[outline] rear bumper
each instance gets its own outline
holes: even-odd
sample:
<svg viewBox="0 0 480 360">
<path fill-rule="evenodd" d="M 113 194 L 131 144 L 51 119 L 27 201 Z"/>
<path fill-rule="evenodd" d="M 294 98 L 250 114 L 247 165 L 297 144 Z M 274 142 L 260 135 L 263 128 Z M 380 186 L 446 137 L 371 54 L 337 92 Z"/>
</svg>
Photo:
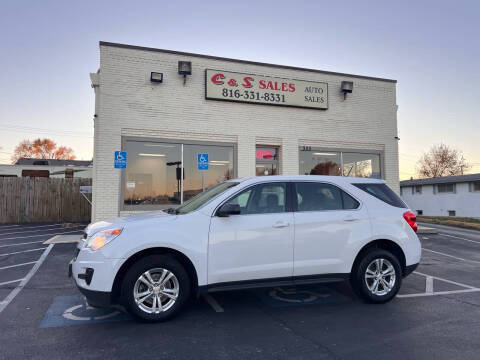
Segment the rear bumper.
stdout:
<svg viewBox="0 0 480 360">
<path fill-rule="evenodd" d="M 415 264 L 409 265 L 405 267 L 405 270 L 403 274 L 403 277 L 405 277 L 409 275 L 413 272 L 414 272 L 417 267 L 418 267 L 419 263 L 417 263 Z"/>
</svg>

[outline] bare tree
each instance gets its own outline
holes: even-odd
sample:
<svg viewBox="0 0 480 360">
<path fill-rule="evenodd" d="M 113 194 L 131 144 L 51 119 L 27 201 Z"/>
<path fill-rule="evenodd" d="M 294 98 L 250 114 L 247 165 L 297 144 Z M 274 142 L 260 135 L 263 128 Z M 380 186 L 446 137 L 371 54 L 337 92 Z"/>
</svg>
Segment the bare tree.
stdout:
<svg viewBox="0 0 480 360">
<path fill-rule="evenodd" d="M 424 153 L 417 163 L 417 173 L 420 178 L 425 178 L 458 175 L 463 175 L 465 171 L 471 168 L 471 166 L 464 157 L 462 152 L 461 152 L 442 143 L 432 146 L 428 152 Z"/>
</svg>

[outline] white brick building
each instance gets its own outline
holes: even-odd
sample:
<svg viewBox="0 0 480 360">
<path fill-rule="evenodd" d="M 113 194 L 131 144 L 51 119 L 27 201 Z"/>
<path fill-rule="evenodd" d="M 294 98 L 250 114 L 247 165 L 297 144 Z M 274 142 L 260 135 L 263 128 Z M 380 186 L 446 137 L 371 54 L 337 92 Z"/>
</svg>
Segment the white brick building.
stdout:
<svg viewBox="0 0 480 360">
<path fill-rule="evenodd" d="M 100 42 L 100 67 L 97 73 L 91 74 L 92 85 L 96 93 L 93 187 L 93 220 L 97 221 L 134 211 L 169 207 L 191 196 L 225 178 L 253 176 L 257 174 L 293 174 L 304 173 L 383 177 L 394 190 L 399 191 L 398 170 L 396 81 L 392 80 L 238 60 L 156 49 Z M 127 169 L 114 169 L 114 151 L 127 150 Z M 209 153 L 210 166 L 208 171 L 197 171 L 197 157 L 198 153 Z M 179 61 L 191 62 L 191 75 L 179 75 Z M 353 82 L 353 91 L 345 97 L 341 89 L 343 81 Z M 151 72 L 163 74 L 163 82 L 152 82 Z M 183 165 L 185 174 L 183 183 L 175 171 Z M 210 98 L 224 95 L 226 102 L 207 98 L 207 84 Z M 239 83 L 248 76 L 254 87 L 248 88 L 248 82 Z M 261 91 L 261 79 L 267 83 L 267 88 Z M 236 102 L 242 96 L 250 103 Z M 237 83 L 228 81 L 238 75 Z M 263 107 L 258 103 L 269 103 Z"/>
<path fill-rule="evenodd" d="M 480 218 L 480 174 L 467 174 L 469 175 L 451 176 L 434 178 L 400 181 L 401 197 L 412 210 L 416 211 L 417 215 L 434 216 L 446 216 L 475 217 Z"/>
</svg>

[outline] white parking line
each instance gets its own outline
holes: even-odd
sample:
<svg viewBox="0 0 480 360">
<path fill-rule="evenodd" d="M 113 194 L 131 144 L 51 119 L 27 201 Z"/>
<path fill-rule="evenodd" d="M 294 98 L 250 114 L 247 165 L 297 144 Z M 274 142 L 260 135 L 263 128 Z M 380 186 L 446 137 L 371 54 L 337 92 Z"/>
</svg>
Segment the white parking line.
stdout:
<svg viewBox="0 0 480 360">
<path fill-rule="evenodd" d="M 81 234 L 82 233 L 78 230 L 74 230 L 76 231 L 72 231 L 57 233 L 53 233 L 49 234 L 49 233 L 34 235 L 23 236 L 17 237 L 4 238 L 0 238 L 0 241 L 9 240 L 20 239 L 33 237 L 44 236 L 49 236 L 65 234 L 73 233 L 77 233 Z"/>
<path fill-rule="evenodd" d="M 37 229 L 33 230 L 21 231 L 6 233 L 0 233 L 0 236 L 6 235 L 23 234 L 29 232 L 41 231 L 45 231 L 46 230 L 40 230 Z M 47 229 L 46 231 L 54 231 L 66 229 L 64 230 L 70 230 L 76 228 L 84 228 L 84 226 L 80 225 L 78 226 L 73 226 L 68 228 L 54 229 Z M 78 230 L 76 231 L 81 231 L 79 230 Z"/>
<path fill-rule="evenodd" d="M 17 264 L 1 267 L 0 266 L 0 270 L 2 270 L 10 268 L 18 267 L 28 265 L 34 264 L 38 261 L 33 261 L 29 262 Z"/>
<path fill-rule="evenodd" d="M 455 236 L 442 233 L 439 234 L 439 235 L 453 238 L 463 240 L 469 242 L 480 244 L 480 241 L 477 241 L 464 238 Z"/>
<path fill-rule="evenodd" d="M 416 271 L 413 273 L 416 274 L 434 279 L 445 282 L 462 287 L 468 288 L 471 289 L 475 289 L 477 288 L 466 284 L 461 283 L 446 279 L 435 276 L 429 275 Z"/>
<path fill-rule="evenodd" d="M 218 303 L 213 296 L 208 293 L 204 293 L 206 294 L 203 294 L 203 297 L 210 306 L 217 312 L 224 312 L 224 310 Z"/>
<path fill-rule="evenodd" d="M 433 277 L 427 275 L 426 280 L 425 292 L 430 294 L 434 293 L 433 286 Z"/>
<path fill-rule="evenodd" d="M 10 244 L 4 245 L 0 245 L 0 248 L 4 247 L 15 246 L 25 245 L 37 243 L 41 243 L 44 241 L 42 240 L 38 241 L 29 242 L 21 243 Z"/>
<path fill-rule="evenodd" d="M 437 254 L 442 255 L 444 256 L 453 258 L 459 260 L 467 262 L 471 262 L 480 264 L 480 261 L 473 260 L 467 259 L 462 258 L 451 255 L 444 253 L 436 251 L 430 249 L 422 248 L 422 250 L 431 252 Z"/>
<path fill-rule="evenodd" d="M 2 256 L 6 256 L 11 255 L 23 253 L 35 251 L 38 251 L 46 249 L 46 247 L 41 247 L 43 248 L 39 248 L 27 250 L 17 252 L 2 254 L 0 254 L 0 258 Z"/>
<path fill-rule="evenodd" d="M 0 286 L 9 284 L 19 282 L 23 280 L 23 278 L 15 280 L 13 280 L 0 283 Z"/>
<path fill-rule="evenodd" d="M 409 294 L 401 295 L 397 295 L 395 296 L 401 298 L 422 297 L 431 296 L 446 295 L 462 293 L 466 293 L 479 292 L 480 290 L 480 289 L 462 289 L 464 290 L 459 290 L 445 291 L 430 293 L 421 293 Z"/>
<path fill-rule="evenodd" d="M 44 261 L 55 244 L 50 244 L 46 249 L 36 263 L 24 278 L 23 278 L 18 286 L 10 292 L 4 300 L 0 302 L 0 315 L 8 305 L 18 294 L 26 285 L 36 272 Z"/>
</svg>

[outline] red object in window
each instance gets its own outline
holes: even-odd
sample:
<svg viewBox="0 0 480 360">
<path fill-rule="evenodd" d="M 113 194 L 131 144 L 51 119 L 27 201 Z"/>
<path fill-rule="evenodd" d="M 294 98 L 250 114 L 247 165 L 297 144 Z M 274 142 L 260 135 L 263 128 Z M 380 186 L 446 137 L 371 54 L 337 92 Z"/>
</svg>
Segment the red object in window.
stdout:
<svg viewBox="0 0 480 360">
<path fill-rule="evenodd" d="M 275 152 L 275 150 L 269 149 L 257 149 L 256 152 L 256 158 L 259 159 L 270 159 L 274 158 Z"/>
<path fill-rule="evenodd" d="M 416 221 L 416 216 L 413 212 L 409 211 L 408 211 L 403 214 L 403 216 L 404 218 L 410 226 L 414 231 L 415 232 L 417 232 L 418 228 Z"/>
</svg>

